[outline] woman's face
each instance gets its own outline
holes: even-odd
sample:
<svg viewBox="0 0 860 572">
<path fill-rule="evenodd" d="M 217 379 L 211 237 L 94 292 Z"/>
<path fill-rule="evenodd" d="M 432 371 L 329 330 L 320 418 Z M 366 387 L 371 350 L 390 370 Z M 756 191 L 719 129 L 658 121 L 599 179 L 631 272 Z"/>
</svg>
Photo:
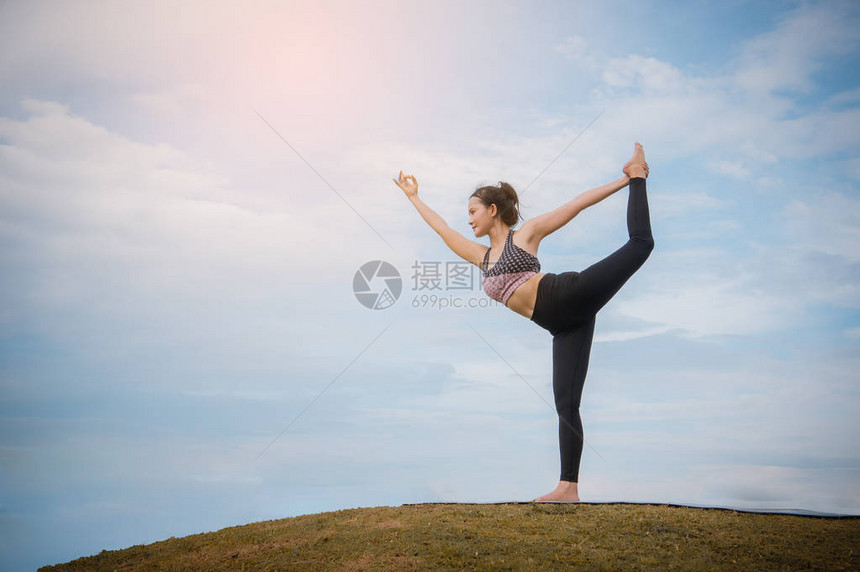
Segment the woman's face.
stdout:
<svg viewBox="0 0 860 572">
<path fill-rule="evenodd" d="M 497 211 L 495 205 L 485 206 L 481 200 L 477 197 L 473 196 L 468 200 L 468 223 L 473 229 L 474 236 L 478 237 L 486 235 L 494 222 L 492 214 Z"/>
</svg>

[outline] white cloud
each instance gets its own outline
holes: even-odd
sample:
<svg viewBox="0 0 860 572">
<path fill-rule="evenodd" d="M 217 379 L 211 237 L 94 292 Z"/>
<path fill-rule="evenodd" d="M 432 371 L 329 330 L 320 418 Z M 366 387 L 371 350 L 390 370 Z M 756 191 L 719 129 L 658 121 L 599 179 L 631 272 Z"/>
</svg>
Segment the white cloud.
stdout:
<svg viewBox="0 0 860 572">
<path fill-rule="evenodd" d="M 216 280 L 224 286 L 237 280 L 246 285 L 264 277 L 274 289 L 276 282 L 289 283 L 300 275 L 321 277 L 352 266 L 352 256 L 340 248 L 326 249 L 337 238 L 331 233 L 319 233 L 319 217 L 307 215 L 327 204 L 337 205 L 324 215 L 326 226 L 348 232 L 366 224 L 332 193 L 285 198 L 262 207 L 252 192 L 239 188 L 236 183 L 208 170 L 192 158 L 166 144 L 148 145 L 130 140 L 69 113 L 66 105 L 25 99 L 22 106 L 32 114 L 25 122 L 0 118 L 0 136 L 7 142 L 2 153 L 2 222 L 5 239 L 23 241 L 44 272 L 60 271 L 65 265 L 94 266 L 96 272 L 135 269 L 134 280 L 157 286 L 197 288 L 199 284 Z M 83 292 L 90 288 L 91 275 L 65 276 L 64 288 Z"/>
<path fill-rule="evenodd" d="M 739 146 L 739 148 L 747 157 L 764 164 L 772 164 L 778 162 L 778 158 L 772 151 L 762 148 L 752 141 L 746 141 Z"/>
<path fill-rule="evenodd" d="M 774 30 L 766 32 L 747 42 L 739 61 L 739 67 L 735 80 L 736 85 L 752 93 L 769 94 L 783 90 L 811 91 L 814 86 L 813 75 L 822 68 L 822 61 L 829 57 L 852 52 L 860 40 L 857 35 L 858 15 L 849 2 L 805 4 L 786 14 Z"/>
<path fill-rule="evenodd" d="M 672 326 L 659 326 L 655 327 L 645 327 L 639 330 L 621 330 L 611 331 L 607 333 L 595 334 L 594 339 L 594 343 L 606 342 L 625 341 L 666 333 L 672 331 Z"/>
<path fill-rule="evenodd" d="M 749 292 L 744 288 L 745 280 L 725 280 L 715 284 L 703 283 L 683 283 L 674 275 L 670 284 L 663 290 L 638 296 L 632 300 L 624 300 L 617 303 L 618 312 L 655 323 L 662 323 L 671 329 L 680 328 L 695 337 L 714 335 L 751 335 L 769 332 L 785 323 L 784 302 L 775 300 L 767 292 Z"/>
<path fill-rule="evenodd" d="M 608 109 L 595 138 L 613 140 L 640 139 L 653 154 L 652 170 L 658 173 L 662 160 L 673 158 L 685 160 L 702 152 L 707 158 L 703 163 L 717 174 L 739 179 L 773 178 L 771 174 L 780 161 L 809 159 L 860 147 L 860 110 L 836 106 L 853 100 L 853 90 L 847 90 L 834 102 L 813 103 L 802 110 L 784 94 L 784 89 L 811 90 L 820 71 L 831 65 L 830 58 L 850 52 L 858 44 L 857 29 L 858 15 L 848 4 L 820 4 L 801 8 L 789 13 L 775 30 L 748 41 L 736 58 L 720 74 L 696 75 L 657 58 L 634 54 L 619 58 L 601 58 L 599 53 L 590 56 L 602 73 L 602 83 L 595 98 Z M 570 49 L 576 54 L 585 49 L 585 40 L 569 39 Z"/>
<path fill-rule="evenodd" d="M 727 175 L 739 179 L 745 179 L 750 177 L 751 173 L 749 169 L 739 162 L 734 162 L 723 161 L 709 164 L 710 168 L 717 173 Z"/>
<path fill-rule="evenodd" d="M 210 101 L 210 93 L 205 84 L 186 82 L 181 83 L 172 90 L 167 90 L 133 93 L 130 97 L 130 101 L 150 111 L 163 117 L 180 116 L 188 109 L 195 106 L 208 105 Z"/>
<path fill-rule="evenodd" d="M 652 219 L 664 219 L 681 217 L 693 211 L 704 211 L 711 212 L 720 210 L 724 212 L 728 209 L 738 206 L 735 201 L 725 198 L 718 198 L 705 192 L 692 190 L 687 192 L 682 192 L 660 189 L 655 191 L 649 191 L 650 202 L 659 201 L 659 209 L 652 209 Z"/>
<path fill-rule="evenodd" d="M 751 241 L 754 251 L 750 256 L 743 257 L 726 249 L 687 249 L 671 251 L 655 250 L 639 280 L 638 293 L 620 296 L 612 310 L 672 329 L 681 327 L 694 337 L 710 335 L 752 335 L 779 331 L 807 317 L 821 303 L 854 308 L 860 303 L 860 255 L 856 246 L 860 241 L 860 204 L 853 198 L 834 192 L 817 193 L 815 201 L 790 201 L 778 216 L 780 237 L 774 243 Z M 736 220 L 712 220 L 697 233 L 675 235 L 676 240 L 708 236 L 712 231 L 716 237 L 741 228 Z"/>
<path fill-rule="evenodd" d="M 826 100 L 825 105 L 828 107 L 834 107 L 846 105 L 857 105 L 860 101 L 860 88 L 856 88 L 850 89 L 835 94 L 831 96 Z"/>
<path fill-rule="evenodd" d="M 637 55 L 630 55 L 625 58 L 609 60 L 605 66 L 602 77 L 603 82 L 611 88 L 618 89 L 640 88 L 643 92 L 676 92 L 685 87 L 685 79 L 680 71 L 670 64 L 651 57 L 644 57 Z"/>
<path fill-rule="evenodd" d="M 782 223 L 786 236 L 791 237 L 795 246 L 809 252 L 817 252 L 839 257 L 852 264 L 860 263 L 860 200 L 832 190 L 824 190 L 813 194 L 807 198 L 794 199 L 785 206 L 782 213 Z"/>
<path fill-rule="evenodd" d="M 570 60 L 588 65 L 592 64 L 592 55 L 589 51 L 588 47 L 588 43 L 582 36 L 571 36 L 566 38 L 561 42 L 552 48 L 560 53 L 566 58 Z"/>
<path fill-rule="evenodd" d="M 243 187 L 193 157 L 169 145 L 139 143 L 71 114 L 64 104 L 26 100 L 22 103 L 31 115 L 24 120 L 0 119 L 0 229 L 3 308 L 0 314 L 3 336 L 37 335 L 74 344 L 80 355 L 99 355 L 116 366 L 115 383 L 123 384 L 128 367 L 138 368 L 149 383 L 167 385 L 183 391 L 231 391 L 237 370 L 248 368 L 257 372 L 240 393 L 251 397 L 272 391 L 273 382 L 260 373 L 294 368 L 288 386 L 318 366 L 305 360 L 322 354 L 349 357 L 354 343 L 379 316 L 365 316 L 351 293 L 352 276 L 359 263 L 379 256 L 381 242 L 335 194 L 330 191 L 272 196 Z M 146 351 L 159 351 L 162 370 L 159 374 L 138 361 Z M 388 236 L 402 251 L 393 258 L 404 269 L 408 243 Z M 374 222 L 375 200 L 358 208 Z M 192 362 L 196 375 L 178 374 Z"/>
<path fill-rule="evenodd" d="M 658 324 L 669 329 L 682 329 L 691 337 L 717 335 L 753 335 L 774 331 L 796 317 L 798 308 L 793 308 L 795 302 L 789 293 L 775 294 L 767 288 L 767 269 L 751 260 L 738 261 L 736 255 L 718 248 L 690 248 L 672 251 L 654 251 L 646 264 L 647 270 L 637 277 L 637 292 L 618 296 L 612 307 L 612 311 L 646 321 L 656 328 Z"/>
</svg>

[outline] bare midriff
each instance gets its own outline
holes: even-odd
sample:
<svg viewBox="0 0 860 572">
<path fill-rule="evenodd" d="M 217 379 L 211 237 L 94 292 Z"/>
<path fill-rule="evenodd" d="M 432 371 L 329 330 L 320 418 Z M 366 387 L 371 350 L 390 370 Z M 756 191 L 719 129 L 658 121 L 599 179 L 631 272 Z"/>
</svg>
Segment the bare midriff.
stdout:
<svg viewBox="0 0 860 572">
<path fill-rule="evenodd" d="M 506 306 L 512 310 L 524 316 L 529 319 L 533 316 L 539 282 L 544 275 L 543 273 L 537 273 L 529 278 L 529 279 L 519 286 L 516 289 L 507 300 Z"/>
</svg>

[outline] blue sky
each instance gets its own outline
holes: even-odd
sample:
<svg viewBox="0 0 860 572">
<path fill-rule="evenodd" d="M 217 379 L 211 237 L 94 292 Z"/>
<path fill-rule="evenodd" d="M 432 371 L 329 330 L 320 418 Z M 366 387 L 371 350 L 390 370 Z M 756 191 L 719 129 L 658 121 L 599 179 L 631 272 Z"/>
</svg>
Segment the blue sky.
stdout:
<svg viewBox="0 0 860 572">
<path fill-rule="evenodd" d="M 860 56 L 860 11 L 853 2 L 530 3 L 261 2 L 241 3 L 5 2 L 0 9 L 0 401 L 0 568 L 25 569 L 137 544 L 257 521 L 345 508 L 433 501 L 528 500 L 552 490 L 558 478 L 557 418 L 551 404 L 551 336 L 536 325 L 487 299 L 478 286 L 434 293 L 463 307 L 423 306 L 411 275 L 413 264 L 458 262 L 390 180 L 402 169 L 417 176 L 424 200 L 467 237 L 466 202 L 475 186 L 505 180 L 520 190 L 526 219 L 616 177 L 637 139 L 644 144 L 651 170 L 648 191 L 656 247 L 647 263 L 599 314 L 582 407 L 586 442 L 579 485 L 582 500 L 668 502 L 860 513 L 858 350 L 860 343 Z M 543 271 L 582 270 L 625 242 L 626 189 L 579 215 L 540 245 Z M 352 294 L 354 272 L 369 260 L 386 260 L 404 277 L 401 297 L 387 310 L 367 310 Z"/>
</svg>

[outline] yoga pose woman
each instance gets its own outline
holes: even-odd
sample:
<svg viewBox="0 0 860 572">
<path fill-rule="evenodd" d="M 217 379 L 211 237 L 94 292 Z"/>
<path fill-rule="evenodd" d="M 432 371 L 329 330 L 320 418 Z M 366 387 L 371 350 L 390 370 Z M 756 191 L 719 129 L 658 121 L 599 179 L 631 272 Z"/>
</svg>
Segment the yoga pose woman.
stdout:
<svg viewBox="0 0 860 572">
<path fill-rule="evenodd" d="M 559 421 L 559 440 L 561 463 L 560 482 L 555 490 L 534 500 L 539 501 L 578 501 L 578 475 L 583 443 L 582 425 L 579 410 L 592 342 L 596 314 L 647 259 L 654 246 L 651 230 L 645 180 L 649 173 L 642 146 L 636 142 L 633 156 L 622 169 L 624 176 L 612 182 L 587 191 L 554 210 L 528 220 L 515 232 L 512 227 L 521 219 L 516 191 L 506 183 L 477 189 L 468 201 L 469 222 L 475 237 L 490 236 L 490 247 L 469 239 L 449 227 L 444 220 L 418 197 L 418 183 L 414 176 L 401 174 L 394 181 L 404 192 L 425 220 L 457 255 L 482 269 L 484 292 L 553 334 L 553 390 Z M 541 240 L 569 222 L 580 212 L 629 185 L 627 223 L 629 240 L 615 252 L 581 272 L 540 273 L 540 265 L 536 255 Z"/>
</svg>

